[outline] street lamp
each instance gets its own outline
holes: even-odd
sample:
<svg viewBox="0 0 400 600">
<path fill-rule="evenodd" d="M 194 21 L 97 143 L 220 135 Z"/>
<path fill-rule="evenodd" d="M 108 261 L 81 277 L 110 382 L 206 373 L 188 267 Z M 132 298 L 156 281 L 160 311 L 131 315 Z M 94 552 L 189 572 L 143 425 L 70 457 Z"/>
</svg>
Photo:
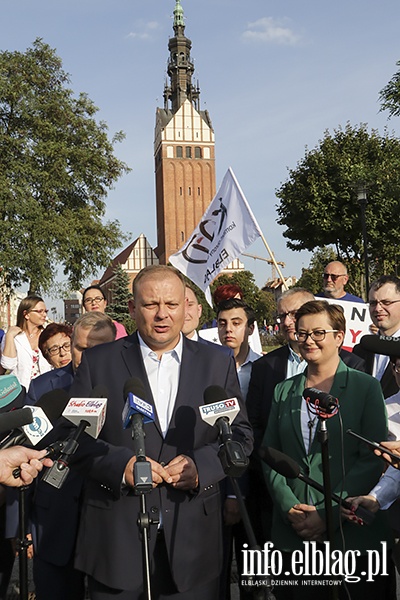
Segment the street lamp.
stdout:
<svg viewBox="0 0 400 600">
<path fill-rule="evenodd" d="M 367 190 L 365 184 L 360 183 L 358 187 L 357 193 L 357 197 L 360 207 L 361 220 L 363 241 L 364 257 L 365 280 L 366 294 L 366 298 L 368 302 L 369 284 L 369 271 L 368 250 L 368 246 L 367 233 L 365 213 L 366 209 L 367 201 Z"/>
</svg>

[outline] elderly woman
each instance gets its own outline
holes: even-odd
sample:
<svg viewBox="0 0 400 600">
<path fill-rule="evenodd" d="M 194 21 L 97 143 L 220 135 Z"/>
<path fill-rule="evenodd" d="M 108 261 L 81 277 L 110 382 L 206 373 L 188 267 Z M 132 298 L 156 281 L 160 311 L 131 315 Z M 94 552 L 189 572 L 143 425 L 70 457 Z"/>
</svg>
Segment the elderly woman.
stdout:
<svg viewBox="0 0 400 600">
<path fill-rule="evenodd" d="M 15 375 L 23 386 L 28 389 L 31 380 L 41 374 L 50 370 L 51 366 L 45 358 L 39 348 L 39 337 L 44 328 L 44 325 L 47 319 L 47 310 L 44 302 L 42 298 L 35 295 L 31 295 L 22 300 L 18 308 L 17 315 L 17 325 L 9 328 L 2 341 L 1 350 L 2 354 L 1 359 L 1 366 Z"/>
<path fill-rule="evenodd" d="M 54 369 L 67 366 L 71 361 L 71 346 L 72 326 L 66 324 L 56 323 L 51 323 L 41 332 L 39 339 L 39 348 L 43 355 Z"/>
<path fill-rule="evenodd" d="M 98 285 L 91 285 L 84 290 L 83 295 L 83 304 L 86 312 L 91 312 L 95 311 L 105 313 L 107 304 L 107 300 L 100 286 Z M 123 324 L 116 322 L 118 321 L 113 320 L 117 332 L 116 336 L 116 340 L 121 338 L 127 336 L 126 330 Z"/>
<path fill-rule="evenodd" d="M 321 446 L 316 434 L 322 423 L 310 410 L 303 396 L 304 388 L 314 387 L 339 399 L 340 414 L 328 419 L 326 423 L 329 434 L 329 456 L 332 491 L 343 497 L 352 496 L 363 490 L 369 491 L 379 478 L 382 468 L 381 461 L 362 444 L 344 433 L 349 428 L 370 439 L 386 439 L 387 431 L 386 411 L 379 382 L 367 374 L 348 368 L 338 356 L 345 334 L 345 319 L 341 308 L 325 301 L 309 301 L 296 312 L 296 332 L 300 353 L 308 363 L 305 372 L 276 385 L 272 409 L 263 443 L 287 454 L 299 464 L 303 473 L 323 485 Z M 287 579 L 295 579 L 291 563 L 294 551 L 305 553 L 309 542 L 321 543 L 327 540 L 324 495 L 308 486 L 300 479 L 288 479 L 265 466 L 264 471 L 274 504 L 272 540 L 276 548 L 282 553 L 283 563 L 282 576 L 289 574 Z M 339 507 L 333 502 L 334 550 L 361 552 L 357 559 L 357 573 L 367 572 L 368 550 L 382 550 L 381 542 L 390 540 L 389 530 L 383 515 L 367 527 L 356 528 L 347 521 L 342 521 Z M 358 583 L 347 583 L 352 599 L 388 597 L 385 587 L 388 579 L 377 574 L 373 581 L 366 581 L 365 574 Z M 319 588 L 302 585 L 302 580 L 299 586 L 275 587 L 276 599 L 319 598 L 323 597 Z M 317 565 L 313 560 L 310 566 L 311 579 L 315 579 Z M 342 584 L 339 588 L 339 597 L 348 598 Z M 380 573 L 387 566 L 383 555 Z"/>
</svg>

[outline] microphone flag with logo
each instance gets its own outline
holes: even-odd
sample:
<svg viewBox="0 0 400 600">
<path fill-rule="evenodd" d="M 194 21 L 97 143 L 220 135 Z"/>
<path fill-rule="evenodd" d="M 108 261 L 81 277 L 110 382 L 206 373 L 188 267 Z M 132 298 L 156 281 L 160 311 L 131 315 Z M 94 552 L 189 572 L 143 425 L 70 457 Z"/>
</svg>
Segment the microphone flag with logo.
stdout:
<svg viewBox="0 0 400 600">
<path fill-rule="evenodd" d="M 262 236 L 262 232 L 231 168 L 229 168 L 216 195 L 207 209 L 198 225 L 182 248 L 176 253 L 169 257 L 170 263 L 197 285 L 205 294 L 207 300 L 212 307 L 211 296 L 209 286 L 219 273 L 234 260 L 259 237 Z"/>
</svg>

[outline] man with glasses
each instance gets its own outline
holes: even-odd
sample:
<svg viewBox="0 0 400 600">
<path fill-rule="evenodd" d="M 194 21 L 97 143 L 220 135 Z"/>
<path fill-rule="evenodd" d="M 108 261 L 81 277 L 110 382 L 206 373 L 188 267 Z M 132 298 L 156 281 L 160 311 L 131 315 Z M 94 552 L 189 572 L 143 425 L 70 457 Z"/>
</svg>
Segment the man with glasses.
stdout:
<svg viewBox="0 0 400 600">
<path fill-rule="evenodd" d="M 314 295 L 304 288 L 291 288 L 283 293 L 278 300 L 277 307 L 280 332 L 284 338 L 286 345 L 268 353 L 253 363 L 246 403 L 249 419 L 254 431 L 254 450 L 251 461 L 249 506 L 253 506 L 252 515 L 255 531 L 263 532 L 263 537 L 257 540 L 262 545 L 269 537 L 272 513 L 272 504 L 266 486 L 257 453 L 262 441 L 266 429 L 274 392 L 275 386 L 286 379 L 304 371 L 307 365 L 300 355 L 298 342 L 295 335 L 296 314 L 302 305 L 309 301 L 314 300 Z M 340 355 L 343 361 L 349 366 L 358 370 L 365 371 L 364 360 L 342 349 Z"/>
<path fill-rule="evenodd" d="M 378 332 L 380 336 L 400 338 L 400 279 L 392 275 L 383 275 L 370 285 L 369 297 L 369 308 L 370 316 L 374 325 L 378 328 Z M 371 374 L 380 381 L 384 397 L 387 398 L 395 394 L 398 390 L 392 369 L 389 363 L 389 357 L 364 349 L 361 343 L 354 347 L 353 352 L 365 360 L 367 373 Z"/>
<path fill-rule="evenodd" d="M 323 293 L 316 294 L 316 297 L 323 297 L 343 301 L 347 301 L 363 303 L 363 299 L 350 293 L 346 292 L 344 288 L 349 279 L 346 266 L 342 263 L 338 261 L 332 261 L 325 267 L 323 275 Z"/>
</svg>

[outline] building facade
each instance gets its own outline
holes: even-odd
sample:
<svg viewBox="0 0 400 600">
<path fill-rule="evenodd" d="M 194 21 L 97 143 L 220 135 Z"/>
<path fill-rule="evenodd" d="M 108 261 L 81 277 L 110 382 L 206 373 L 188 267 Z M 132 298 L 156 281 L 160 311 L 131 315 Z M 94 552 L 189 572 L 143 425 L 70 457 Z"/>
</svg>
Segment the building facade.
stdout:
<svg viewBox="0 0 400 600">
<path fill-rule="evenodd" d="M 169 56 L 167 71 L 168 79 L 164 89 L 164 108 L 157 108 L 156 115 L 154 146 L 157 226 L 157 246 L 155 250 L 161 264 L 168 264 L 169 257 L 180 249 L 195 228 L 215 194 L 216 188 L 214 141 L 214 133 L 208 112 L 200 109 L 200 89 L 198 84 L 193 84 L 194 66 L 191 56 L 191 40 L 186 37 L 183 12 L 180 0 L 176 0 L 173 26 L 174 36 L 170 38 L 168 46 Z"/>
</svg>

